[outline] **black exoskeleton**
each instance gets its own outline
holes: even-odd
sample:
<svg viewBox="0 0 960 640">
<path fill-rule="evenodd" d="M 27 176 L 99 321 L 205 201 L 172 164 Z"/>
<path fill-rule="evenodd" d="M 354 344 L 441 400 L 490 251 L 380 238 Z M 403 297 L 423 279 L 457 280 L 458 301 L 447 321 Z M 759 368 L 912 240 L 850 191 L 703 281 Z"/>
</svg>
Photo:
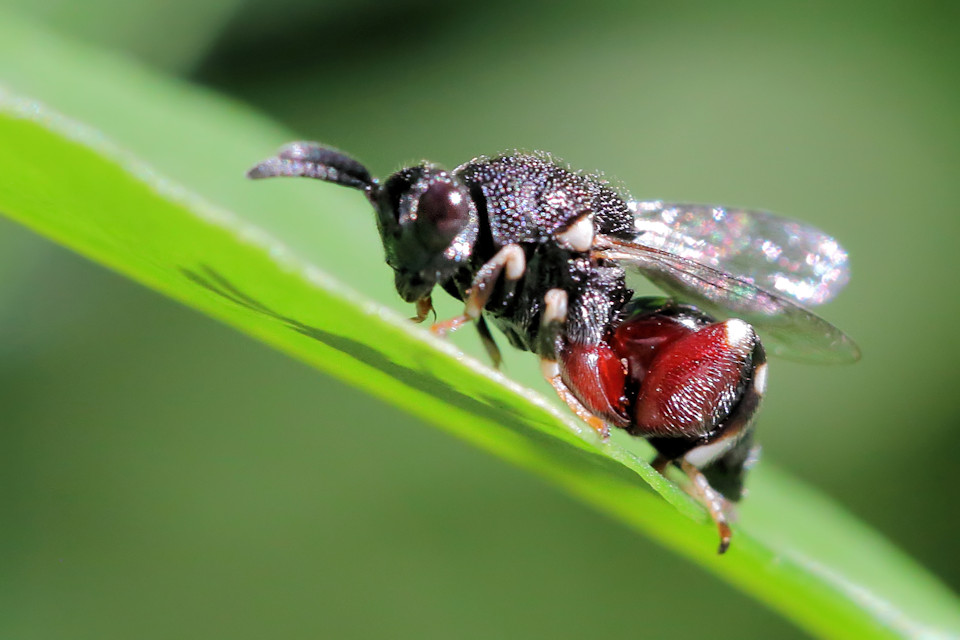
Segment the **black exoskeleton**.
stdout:
<svg viewBox="0 0 960 640">
<path fill-rule="evenodd" d="M 636 215 L 622 195 L 600 176 L 575 172 L 543 154 L 516 152 L 493 157 L 479 157 L 449 171 L 428 163 L 402 169 L 380 183 L 360 163 L 341 152 L 313 143 L 293 143 L 249 172 L 249 177 L 307 176 L 362 190 L 375 209 L 387 263 L 394 269 L 396 288 L 403 300 L 417 305 L 416 321 L 424 321 L 432 309 L 431 294 L 436 285 L 465 303 L 463 314 L 431 326 L 441 336 L 473 320 L 495 365 L 500 355 L 486 321 L 494 322 L 514 347 L 538 354 L 544 376 L 573 411 L 606 439 L 610 423 L 650 440 L 660 454 L 654 464 L 661 472 L 672 462 L 690 476 L 690 491 L 703 501 L 719 528 L 722 553 L 731 538 L 726 516 L 727 502 L 710 481 L 723 488 L 729 500 L 739 499 L 750 446 L 751 419 L 763 392 L 766 373 L 764 351 L 751 325 L 739 320 L 718 321 L 696 309 L 665 299 L 634 299 L 621 264 L 637 234 Z"/>
</svg>

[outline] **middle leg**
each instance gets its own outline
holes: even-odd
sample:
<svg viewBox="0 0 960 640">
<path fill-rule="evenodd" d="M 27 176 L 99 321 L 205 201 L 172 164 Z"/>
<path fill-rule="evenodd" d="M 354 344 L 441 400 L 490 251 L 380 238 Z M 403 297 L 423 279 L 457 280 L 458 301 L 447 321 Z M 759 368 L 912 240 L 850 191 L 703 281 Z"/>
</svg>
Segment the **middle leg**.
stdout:
<svg viewBox="0 0 960 640">
<path fill-rule="evenodd" d="M 563 380 L 559 363 L 555 358 L 541 357 L 541 373 L 572 411 L 604 440 L 609 439 L 609 427 L 604 420 L 592 412 L 580 401 Z M 554 344 L 561 333 L 567 320 L 568 308 L 568 294 L 560 289 L 551 289 L 544 295 L 544 308 L 541 318 L 540 341 L 545 344 Z M 542 352 L 552 351 L 549 347 L 541 348 Z"/>
</svg>

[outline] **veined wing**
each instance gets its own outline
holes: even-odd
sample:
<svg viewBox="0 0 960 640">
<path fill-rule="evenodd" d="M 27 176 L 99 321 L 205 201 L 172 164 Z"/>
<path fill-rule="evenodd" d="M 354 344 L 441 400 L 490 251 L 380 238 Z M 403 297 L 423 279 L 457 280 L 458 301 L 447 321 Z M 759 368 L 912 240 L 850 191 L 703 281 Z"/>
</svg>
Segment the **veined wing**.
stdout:
<svg viewBox="0 0 960 640">
<path fill-rule="evenodd" d="M 632 239 L 634 243 L 664 251 L 713 268 L 808 306 L 819 305 L 833 298 L 849 280 L 848 255 L 836 241 L 819 230 L 803 223 L 769 213 L 710 205 L 675 204 L 658 201 L 633 201 L 628 204 L 634 214 L 636 234 Z"/>
<path fill-rule="evenodd" d="M 676 299 L 687 302 L 714 316 L 740 318 L 754 325 L 763 338 L 768 352 L 796 361 L 826 363 L 850 363 L 859 359 L 861 353 L 853 340 L 831 324 L 799 305 L 794 299 L 768 291 L 748 281 L 661 249 L 637 244 L 606 236 L 598 236 L 595 241 L 598 257 L 614 260 L 634 268 L 653 283 Z"/>
</svg>

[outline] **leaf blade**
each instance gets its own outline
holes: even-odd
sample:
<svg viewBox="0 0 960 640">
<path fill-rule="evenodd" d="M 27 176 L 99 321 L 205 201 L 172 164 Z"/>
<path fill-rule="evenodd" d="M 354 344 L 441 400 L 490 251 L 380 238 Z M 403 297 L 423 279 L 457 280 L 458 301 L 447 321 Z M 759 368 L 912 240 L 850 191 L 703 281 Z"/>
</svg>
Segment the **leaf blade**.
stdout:
<svg viewBox="0 0 960 640">
<path fill-rule="evenodd" d="M 315 366 L 394 403 L 495 454 L 546 477 L 593 506 L 642 531 L 779 610 L 810 631 L 826 637 L 897 637 L 957 634 L 960 627 L 955 596 L 890 545 L 825 500 L 765 464 L 757 472 L 733 550 L 724 558 L 714 556 L 714 531 L 690 501 L 637 457 L 632 443 L 621 437 L 602 447 L 539 396 L 521 389 L 445 344 L 401 321 L 398 315 L 355 294 L 257 226 L 192 194 L 105 139 L 102 134 L 62 117 L 36 101 L 25 100 L 8 91 L 0 95 L 3 114 L 0 118 L 0 169 L 7 178 L 0 186 L 0 206 L 9 216 L 97 260 Z M 364 220 L 361 201 L 344 200 L 330 188 L 309 200 L 325 209 L 356 210 L 355 219 Z M 163 106 L 189 117 L 196 104 L 171 91 Z M 110 71 L 120 83 L 125 73 L 137 76 L 133 91 L 147 81 L 137 71 L 121 68 Z M 297 206 L 299 196 L 280 196 L 278 207 Z M 207 134 L 207 140 L 237 133 L 218 128 Z M 251 136 L 269 137 L 270 125 L 264 124 Z M 648 490 L 641 477 L 670 501 L 670 505 Z M 221 201 L 223 185 L 214 184 L 210 190 Z M 820 539 L 834 541 L 837 548 L 817 543 Z M 156 133 L 182 139 L 176 131 Z"/>
</svg>

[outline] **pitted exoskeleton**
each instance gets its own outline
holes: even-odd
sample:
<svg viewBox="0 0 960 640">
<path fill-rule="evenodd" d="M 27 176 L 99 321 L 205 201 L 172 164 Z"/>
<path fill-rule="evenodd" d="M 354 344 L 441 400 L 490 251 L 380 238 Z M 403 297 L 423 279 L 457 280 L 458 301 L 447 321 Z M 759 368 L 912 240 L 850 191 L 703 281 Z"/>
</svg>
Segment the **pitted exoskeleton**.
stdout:
<svg viewBox="0 0 960 640">
<path fill-rule="evenodd" d="M 856 345 L 844 334 L 801 306 L 823 303 L 843 287 L 848 276 L 847 257 L 837 243 L 814 228 L 769 214 L 720 207 L 633 201 L 599 176 L 573 171 L 544 154 L 514 153 L 474 159 L 449 172 L 428 162 L 402 169 L 381 182 L 349 155 L 314 142 L 293 143 L 248 172 L 251 178 L 302 175 L 362 190 L 374 208 L 387 263 L 393 268 L 398 294 L 416 307 L 415 321 L 424 322 L 432 310 L 432 293 L 437 286 L 464 303 L 463 313 L 431 326 L 441 336 L 472 321 L 495 365 L 499 365 L 500 353 L 487 322 L 494 324 L 514 347 L 538 354 L 544 377 L 573 411 L 605 439 L 611 425 L 647 439 L 659 453 L 652 464 L 663 473 L 672 464 L 689 476 L 688 490 L 704 504 L 719 529 L 721 554 L 730 545 L 729 502 L 741 499 L 744 475 L 753 457 L 753 418 L 767 386 L 766 354 L 755 327 L 765 332 L 776 354 L 800 360 L 850 362 L 860 357 Z M 669 294 L 669 298 L 635 297 L 626 280 L 626 269 L 636 270 Z"/>
</svg>

